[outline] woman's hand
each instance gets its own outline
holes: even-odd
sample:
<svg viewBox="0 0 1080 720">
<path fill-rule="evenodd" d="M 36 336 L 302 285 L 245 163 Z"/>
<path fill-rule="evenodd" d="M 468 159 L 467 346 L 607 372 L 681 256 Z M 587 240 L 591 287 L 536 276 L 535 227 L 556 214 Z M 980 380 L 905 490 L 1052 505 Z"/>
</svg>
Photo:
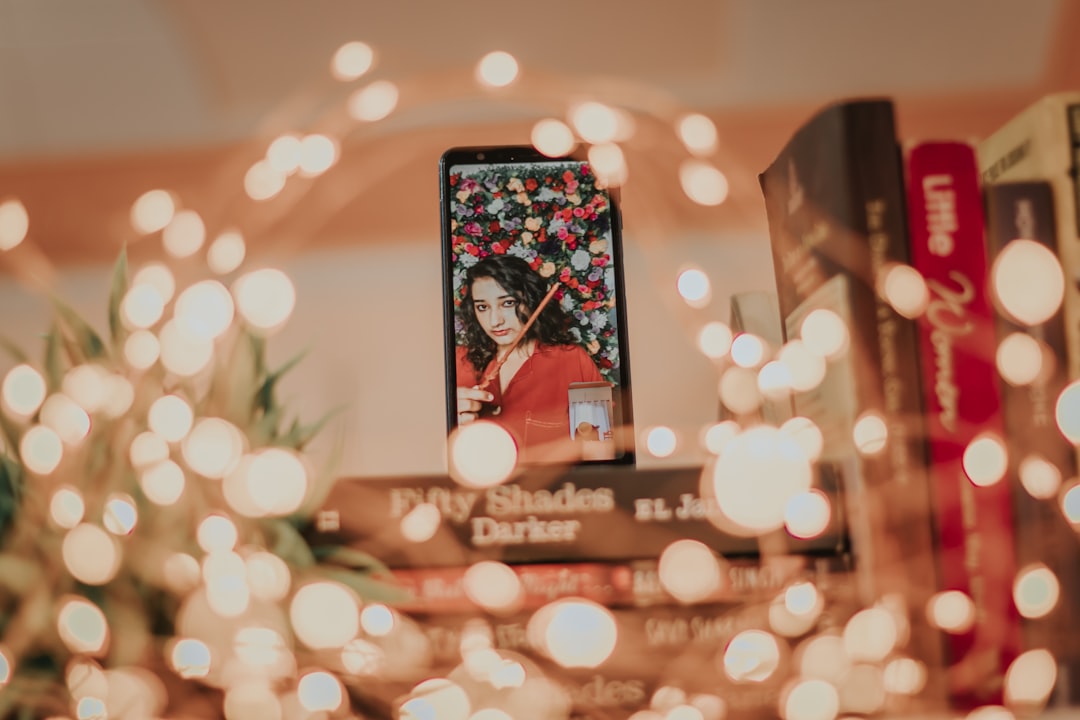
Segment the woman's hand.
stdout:
<svg viewBox="0 0 1080 720">
<path fill-rule="evenodd" d="M 458 387 L 457 389 L 457 416 L 459 425 L 467 424 L 477 419 L 483 403 L 493 401 L 492 393 L 473 387 Z"/>
</svg>

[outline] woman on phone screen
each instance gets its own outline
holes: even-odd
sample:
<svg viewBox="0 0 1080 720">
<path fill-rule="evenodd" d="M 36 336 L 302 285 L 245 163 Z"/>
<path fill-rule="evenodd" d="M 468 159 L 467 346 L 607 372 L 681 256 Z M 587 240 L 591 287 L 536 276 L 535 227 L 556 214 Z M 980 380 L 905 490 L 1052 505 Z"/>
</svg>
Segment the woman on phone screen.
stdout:
<svg viewBox="0 0 1080 720">
<path fill-rule="evenodd" d="M 569 331 L 570 319 L 555 301 L 546 305 L 519 343 L 506 355 L 548 290 L 547 283 L 522 259 L 507 255 L 494 255 L 482 260 L 468 270 L 465 279 L 466 292 L 460 307 L 460 318 L 464 326 L 465 345 L 458 345 L 456 352 L 457 391 L 457 416 L 459 426 L 483 416 L 501 425 L 514 437 L 524 462 L 543 461 L 545 451 L 542 446 L 571 440 L 568 391 L 571 382 L 601 382 L 603 378 L 589 354 L 575 342 Z M 478 386 L 487 370 L 500 360 L 504 361 L 498 374 L 482 387 Z"/>
</svg>

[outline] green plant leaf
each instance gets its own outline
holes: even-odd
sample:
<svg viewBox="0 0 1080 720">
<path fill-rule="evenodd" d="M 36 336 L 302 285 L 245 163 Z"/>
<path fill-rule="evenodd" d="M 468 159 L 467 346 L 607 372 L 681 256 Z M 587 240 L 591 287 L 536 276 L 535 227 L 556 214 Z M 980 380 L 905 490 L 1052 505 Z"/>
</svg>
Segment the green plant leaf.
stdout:
<svg viewBox="0 0 1080 720">
<path fill-rule="evenodd" d="M 122 249 L 113 268 L 108 307 L 108 318 L 110 333 L 114 351 L 119 352 L 126 332 L 120 316 L 120 305 L 129 287 L 126 245 Z"/>
<path fill-rule="evenodd" d="M 402 602 L 409 599 L 409 594 L 405 589 L 387 582 L 374 578 L 369 574 L 362 572 L 326 567 L 319 567 L 316 571 L 325 578 L 339 582 L 354 590 L 361 598 L 367 601 L 391 604 Z"/>
<path fill-rule="evenodd" d="M 249 432 L 249 439 L 254 446 L 263 446 L 273 444 L 278 434 L 278 428 L 285 410 L 281 407 L 277 407 L 266 413 L 253 424 Z"/>
<path fill-rule="evenodd" d="M 309 351 L 304 349 L 272 373 L 268 374 L 259 388 L 255 398 L 255 407 L 265 412 L 271 411 L 275 406 L 274 391 L 279 380 L 289 371 L 301 362 Z"/>
<path fill-rule="evenodd" d="M 388 575 L 392 572 L 383 562 L 368 553 L 346 546 L 320 546 L 313 549 L 314 556 L 321 563 L 327 562 L 379 575 Z"/>
<path fill-rule="evenodd" d="M 45 347 L 43 367 L 46 382 L 50 392 L 56 392 L 60 387 L 63 379 L 64 371 L 62 355 L 62 342 L 60 330 L 54 322 L 45 338 Z"/>
<path fill-rule="evenodd" d="M 69 305 L 57 296 L 53 295 L 51 299 L 53 304 L 57 323 L 66 342 L 72 364 L 78 364 L 108 356 L 105 344 L 95 330 Z"/>
<path fill-rule="evenodd" d="M 288 433 L 278 438 L 275 444 L 302 450 L 306 444 L 312 440 L 334 416 L 343 411 L 347 406 L 341 405 L 327 412 L 323 417 L 313 423 L 301 425 L 298 421 L 293 423 Z"/>
<path fill-rule="evenodd" d="M 259 376 L 261 345 L 254 336 L 242 330 L 234 339 L 226 365 L 219 367 L 214 379 L 214 386 L 209 397 L 222 398 L 223 406 L 217 410 L 224 418 L 241 427 L 247 427 L 251 421 L 252 398 L 256 390 Z"/>
<path fill-rule="evenodd" d="M 306 568 L 316 564 L 316 559 L 307 543 L 294 526 L 285 520 L 276 519 L 268 522 L 272 537 L 270 546 L 274 554 L 293 566 Z"/>
</svg>

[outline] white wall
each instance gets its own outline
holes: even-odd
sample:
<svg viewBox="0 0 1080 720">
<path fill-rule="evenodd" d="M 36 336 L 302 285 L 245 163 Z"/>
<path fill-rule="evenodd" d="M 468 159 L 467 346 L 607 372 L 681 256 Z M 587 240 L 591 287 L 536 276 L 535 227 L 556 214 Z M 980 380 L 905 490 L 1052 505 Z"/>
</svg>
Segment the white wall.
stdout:
<svg viewBox="0 0 1080 720">
<path fill-rule="evenodd" d="M 291 258 L 284 266 L 296 284 L 298 300 L 291 322 L 270 342 L 271 364 L 282 362 L 303 348 L 311 348 L 307 357 L 282 386 L 282 399 L 307 421 L 342 403 L 348 406 L 315 447 L 323 453 L 338 432 L 347 440 L 340 473 L 346 477 L 437 473 L 445 471 L 445 414 L 441 303 L 440 257 L 437 240 L 427 241 L 316 250 Z M 696 332 L 707 320 L 728 320 L 728 296 L 739 291 L 773 287 L 771 259 L 766 237 L 714 235 L 626 241 L 626 280 L 634 411 L 639 431 L 656 424 L 671 425 L 681 436 L 680 452 L 664 461 L 641 456 L 638 465 L 691 464 L 701 457 L 696 441 L 701 427 L 717 419 L 716 367 L 696 349 Z M 0 278 L 0 333 L 39 356 L 40 337 L 48 328 L 48 304 L 6 278 Z M 61 271 L 58 292 L 104 331 L 109 267 Z M 713 302 L 704 310 L 691 310 L 678 298 L 674 282 L 679 269 L 694 264 L 707 272 L 713 283 Z"/>
</svg>

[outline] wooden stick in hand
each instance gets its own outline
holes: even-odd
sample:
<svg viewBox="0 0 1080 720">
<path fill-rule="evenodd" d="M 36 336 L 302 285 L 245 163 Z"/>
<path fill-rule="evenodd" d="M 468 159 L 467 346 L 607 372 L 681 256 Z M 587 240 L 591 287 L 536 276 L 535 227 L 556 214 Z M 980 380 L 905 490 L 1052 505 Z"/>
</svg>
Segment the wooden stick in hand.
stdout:
<svg viewBox="0 0 1080 720">
<path fill-rule="evenodd" d="M 542 311 L 553 297 L 560 284 L 557 280 L 548 291 L 527 320 L 517 336 L 510 345 L 508 350 L 501 355 L 483 376 L 476 387 L 482 389 L 498 376 L 500 370 L 512 353 L 523 339 Z"/>
</svg>

